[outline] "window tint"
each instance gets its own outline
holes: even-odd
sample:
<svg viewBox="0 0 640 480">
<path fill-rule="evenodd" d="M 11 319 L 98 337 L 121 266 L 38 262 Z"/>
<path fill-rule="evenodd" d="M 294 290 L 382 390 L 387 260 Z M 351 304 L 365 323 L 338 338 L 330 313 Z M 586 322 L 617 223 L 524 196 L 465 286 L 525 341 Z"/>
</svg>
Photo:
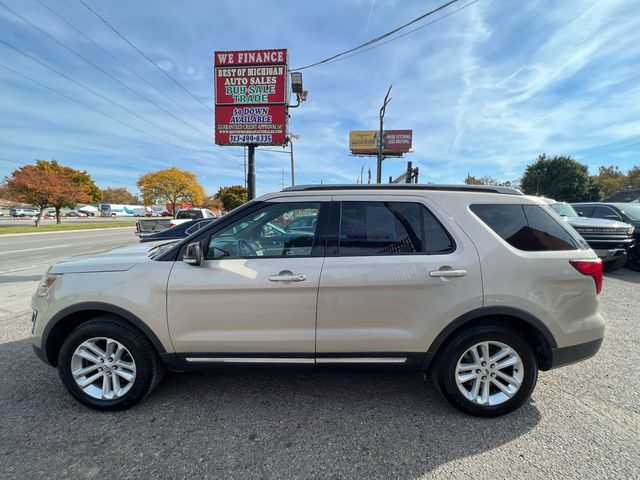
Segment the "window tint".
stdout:
<svg viewBox="0 0 640 480">
<path fill-rule="evenodd" d="M 612 209 L 608 207 L 602 207 L 600 206 L 595 208 L 592 216 L 596 218 L 616 220 L 621 220 L 621 217 Z"/>
<path fill-rule="evenodd" d="M 339 255 L 390 255 L 419 253 L 434 254 L 451 252 L 454 248 L 453 240 L 428 210 L 422 205 L 418 203 L 394 202 L 342 202 L 339 242 Z"/>
<path fill-rule="evenodd" d="M 470 207 L 473 212 L 497 234 L 515 248 L 525 251 L 572 250 L 579 248 L 577 242 L 566 229 L 547 212 L 543 207 L 536 205 L 481 204 L 477 204 Z"/>
<path fill-rule="evenodd" d="M 182 210 L 177 213 L 176 218 L 179 219 L 194 219 L 203 218 L 203 215 L 201 211 L 195 210 Z"/>
<path fill-rule="evenodd" d="M 243 217 L 216 233 L 210 238 L 206 254 L 207 259 L 217 258 L 303 256 L 311 255 L 316 236 L 315 227 L 317 222 L 313 222 L 314 228 L 309 231 L 287 231 L 284 227 L 289 223 L 302 216 L 309 216 L 313 220 L 317 219 L 320 209 L 320 203 L 274 203 Z"/>
<path fill-rule="evenodd" d="M 579 205 L 572 205 L 576 211 L 584 217 L 589 217 L 593 216 L 591 215 L 593 211 L 593 207 L 589 206 Z"/>
</svg>

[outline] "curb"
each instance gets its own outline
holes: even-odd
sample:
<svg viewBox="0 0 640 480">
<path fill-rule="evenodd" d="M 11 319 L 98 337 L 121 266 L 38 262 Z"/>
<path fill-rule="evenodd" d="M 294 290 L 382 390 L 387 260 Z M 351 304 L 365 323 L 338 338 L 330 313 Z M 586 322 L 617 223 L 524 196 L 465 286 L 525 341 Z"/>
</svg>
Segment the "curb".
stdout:
<svg viewBox="0 0 640 480">
<path fill-rule="evenodd" d="M 107 227 L 87 229 L 80 229 L 56 231 L 27 233 L 5 234 L 0 233 L 0 239 L 6 237 L 12 237 L 32 235 L 39 235 L 58 234 L 78 232 L 92 232 L 108 230 L 114 230 L 135 229 L 135 225 L 130 227 Z"/>
</svg>

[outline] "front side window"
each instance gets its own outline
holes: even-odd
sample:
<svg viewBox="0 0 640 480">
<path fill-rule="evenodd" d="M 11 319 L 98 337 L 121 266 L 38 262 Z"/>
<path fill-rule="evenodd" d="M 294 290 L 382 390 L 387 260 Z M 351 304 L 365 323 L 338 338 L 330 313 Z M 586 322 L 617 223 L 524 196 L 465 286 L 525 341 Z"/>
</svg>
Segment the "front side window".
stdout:
<svg viewBox="0 0 640 480">
<path fill-rule="evenodd" d="M 443 254 L 452 252 L 455 247 L 452 239 L 439 222 L 424 205 L 418 203 L 402 202 L 342 202 L 339 238 L 339 255 L 387 255 L 410 254 Z"/>
<path fill-rule="evenodd" d="M 609 207 L 595 207 L 594 211 L 592 216 L 596 218 L 615 220 L 621 220 L 621 218 L 614 210 Z"/>
<path fill-rule="evenodd" d="M 311 256 L 317 235 L 315 226 L 318 222 L 314 222 L 314 229 L 309 231 L 295 230 L 287 230 L 286 226 L 297 218 L 304 216 L 317 219 L 320 211 L 320 202 L 297 202 L 295 203 L 273 203 L 249 214 L 239 219 L 210 237 L 206 251 L 206 259 L 265 257 Z"/>
<path fill-rule="evenodd" d="M 471 210 L 498 235 L 513 247 L 525 251 L 545 251 L 574 250 L 579 248 L 579 242 L 572 237 L 570 233 L 543 208 L 538 205 L 498 204 L 478 204 L 469 206 Z"/>
</svg>

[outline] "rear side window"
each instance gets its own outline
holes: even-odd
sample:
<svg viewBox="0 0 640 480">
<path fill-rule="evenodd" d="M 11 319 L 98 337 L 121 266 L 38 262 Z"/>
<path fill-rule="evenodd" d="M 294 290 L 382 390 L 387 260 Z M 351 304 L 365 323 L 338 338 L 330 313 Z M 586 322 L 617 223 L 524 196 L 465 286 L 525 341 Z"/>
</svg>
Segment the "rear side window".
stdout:
<svg viewBox="0 0 640 480">
<path fill-rule="evenodd" d="M 579 249 L 578 243 L 564 227 L 543 208 L 537 205 L 480 204 L 475 204 L 470 207 L 475 214 L 497 234 L 515 248 L 525 251 L 548 251 L 571 250 Z"/>
<path fill-rule="evenodd" d="M 387 255 L 410 254 L 439 254 L 450 253 L 455 247 L 453 240 L 434 216 L 422 204 L 406 202 L 342 202 L 342 207 L 339 238 L 339 255 Z"/>
<path fill-rule="evenodd" d="M 176 216 L 177 219 L 194 219 L 203 218 L 203 215 L 201 211 L 195 210 L 185 210 L 183 211 L 179 211 Z"/>
</svg>

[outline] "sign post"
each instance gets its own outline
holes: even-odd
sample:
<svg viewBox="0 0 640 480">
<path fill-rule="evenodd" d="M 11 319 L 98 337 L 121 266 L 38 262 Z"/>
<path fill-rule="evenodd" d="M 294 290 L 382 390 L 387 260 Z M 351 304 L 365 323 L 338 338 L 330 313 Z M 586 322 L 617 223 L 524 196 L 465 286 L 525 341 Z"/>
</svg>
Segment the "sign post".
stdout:
<svg viewBox="0 0 640 480">
<path fill-rule="evenodd" d="M 287 142 L 288 110 L 288 57 L 286 49 L 235 51 L 214 51 L 215 117 L 215 143 L 221 145 L 248 146 L 248 200 L 255 198 L 255 149 L 257 145 L 284 146 Z"/>
</svg>

